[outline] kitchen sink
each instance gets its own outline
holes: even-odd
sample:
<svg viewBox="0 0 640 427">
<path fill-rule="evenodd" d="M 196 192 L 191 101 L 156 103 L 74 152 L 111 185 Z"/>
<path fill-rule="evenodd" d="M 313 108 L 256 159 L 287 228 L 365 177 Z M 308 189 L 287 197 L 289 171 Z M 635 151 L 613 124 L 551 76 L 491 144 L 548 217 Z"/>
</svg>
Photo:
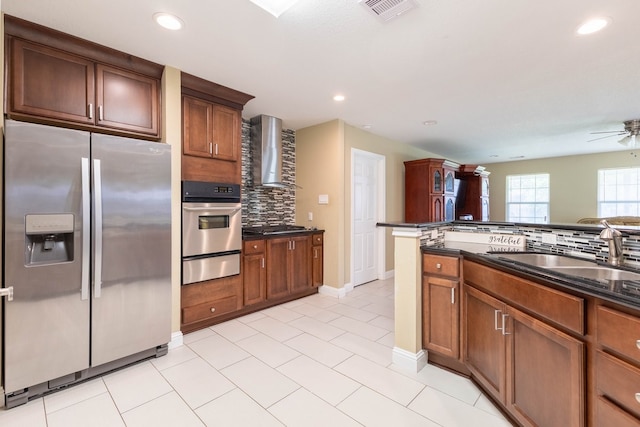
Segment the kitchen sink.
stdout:
<svg viewBox="0 0 640 427">
<path fill-rule="evenodd" d="M 592 261 L 580 259 L 568 256 L 556 254 L 528 253 L 499 253 L 499 258 L 515 261 L 527 264 L 557 273 L 595 280 L 627 280 L 640 281 L 640 273 L 614 268 L 598 264 Z"/>
<path fill-rule="evenodd" d="M 562 255 L 554 254 L 530 253 L 500 253 L 498 256 L 503 259 L 507 259 L 540 267 L 592 267 L 596 266 L 595 262 L 584 260 Z"/>
<path fill-rule="evenodd" d="M 545 269 L 559 273 L 569 275 L 590 279 L 599 280 L 627 280 L 640 281 L 640 273 L 639 273 L 602 266 L 592 266 L 588 267 L 572 266 L 557 266 L 555 267 L 544 267 Z"/>
</svg>

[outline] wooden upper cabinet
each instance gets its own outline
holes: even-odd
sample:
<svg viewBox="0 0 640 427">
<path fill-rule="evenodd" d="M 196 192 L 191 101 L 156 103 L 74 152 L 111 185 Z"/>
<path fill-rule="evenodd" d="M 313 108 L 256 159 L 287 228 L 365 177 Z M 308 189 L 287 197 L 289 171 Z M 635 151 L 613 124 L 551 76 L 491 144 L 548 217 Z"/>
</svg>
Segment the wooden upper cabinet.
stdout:
<svg viewBox="0 0 640 427">
<path fill-rule="evenodd" d="M 97 64 L 97 109 L 96 120 L 98 125 L 131 132 L 148 134 L 152 136 L 159 136 L 159 80 L 105 65 Z"/>
<path fill-rule="evenodd" d="M 88 124 L 95 124 L 90 111 L 95 104 L 95 70 L 93 62 L 84 58 L 15 38 L 11 40 L 10 57 L 8 62 L 9 72 L 7 109 L 9 114 L 16 113 Z"/>
<path fill-rule="evenodd" d="M 183 131 L 182 136 L 182 180 L 235 183 L 241 183 L 242 110 L 245 103 L 254 97 L 182 72 Z"/>
<path fill-rule="evenodd" d="M 213 146 L 213 157 L 221 160 L 236 161 L 240 159 L 241 135 L 241 115 L 240 111 L 221 105 L 214 105 L 212 110 L 213 112 L 213 136 L 212 140 Z"/>
<path fill-rule="evenodd" d="M 185 96 L 183 98 L 183 153 L 186 155 L 207 158 L 212 158 L 211 142 L 213 133 L 212 112 L 213 104 L 191 97 Z"/>
<path fill-rule="evenodd" d="M 183 124 L 184 128 L 183 135 L 183 151 L 185 155 L 229 161 L 236 161 L 240 158 L 241 135 L 241 118 L 240 111 L 221 105 L 214 104 L 194 97 L 183 96 Z"/>
<path fill-rule="evenodd" d="M 13 118 L 106 133 L 134 136 L 157 140 L 160 136 L 160 80 L 163 66 L 44 27 L 5 15 L 6 54 L 5 59 L 7 87 L 5 105 L 6 113 Z"/>
</svg>

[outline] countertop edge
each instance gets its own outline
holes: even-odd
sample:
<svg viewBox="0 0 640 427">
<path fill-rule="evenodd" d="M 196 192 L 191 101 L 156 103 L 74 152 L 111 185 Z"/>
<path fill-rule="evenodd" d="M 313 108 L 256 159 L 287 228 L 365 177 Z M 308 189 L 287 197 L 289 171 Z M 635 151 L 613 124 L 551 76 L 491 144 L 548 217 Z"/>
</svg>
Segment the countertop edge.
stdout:
<svg viewBox="0 0 640 427">
<path fill-rule="evenodd" d="M 636 299 L 622 295 L 613 295 L 602 290 L 592 288 L 588 280 L 584 280 L 579 278 L 572 278 L 534 267 L 528 267 L 522 264 L 517 264 L 501 260 L 497 257 L 486 254 L 480 254 L 471 252 L 458 248 L 430 246 L 423 246 L 421 250 L 423 254 L 432 253 L 437 255 L 460 256 L 464 259 L 468 259 L 499 270 L 555 289 L 564 290 L 596 298 L 635 310 L 640 310 L 640 297 Z"/>
</svg>

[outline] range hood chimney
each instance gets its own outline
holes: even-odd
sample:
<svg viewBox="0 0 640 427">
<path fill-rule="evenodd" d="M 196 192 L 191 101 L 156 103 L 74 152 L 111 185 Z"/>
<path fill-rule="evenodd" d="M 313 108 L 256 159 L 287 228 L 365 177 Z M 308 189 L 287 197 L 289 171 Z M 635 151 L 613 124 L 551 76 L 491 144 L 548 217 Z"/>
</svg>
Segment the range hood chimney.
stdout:
<svg viewBox="0 0 640 427">
<path fill-rule="evenodd" d="M 254 185 L 285 188 L 290 186 L 283 182 L 282 175 L 282 120 L 275 117 L 264 115 L 260 115 L 250 119 L 251 131 L 251 145 L 253 161 L 253 171 Z"/>
</svg>

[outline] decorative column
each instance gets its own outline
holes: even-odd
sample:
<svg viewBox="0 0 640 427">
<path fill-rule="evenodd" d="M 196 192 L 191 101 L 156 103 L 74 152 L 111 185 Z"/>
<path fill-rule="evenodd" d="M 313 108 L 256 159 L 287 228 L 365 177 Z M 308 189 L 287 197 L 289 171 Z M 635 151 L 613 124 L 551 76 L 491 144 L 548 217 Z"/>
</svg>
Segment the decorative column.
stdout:
<svg viewBox="0 0 640 427">
<path fill-rule="evenodd" d="M 422 289 L 421 278 L 422 274 L 420 241 L 423 231 L 419 228 L 394 227 L 393 232 L 395 247 L 395 259 L 394 263 L 395 277 L 395 344 L 392 356 L 393 363 L 414 372 L 420 371 L 427 364 L 427 354 L 422 348 Z"/>
</svg>

